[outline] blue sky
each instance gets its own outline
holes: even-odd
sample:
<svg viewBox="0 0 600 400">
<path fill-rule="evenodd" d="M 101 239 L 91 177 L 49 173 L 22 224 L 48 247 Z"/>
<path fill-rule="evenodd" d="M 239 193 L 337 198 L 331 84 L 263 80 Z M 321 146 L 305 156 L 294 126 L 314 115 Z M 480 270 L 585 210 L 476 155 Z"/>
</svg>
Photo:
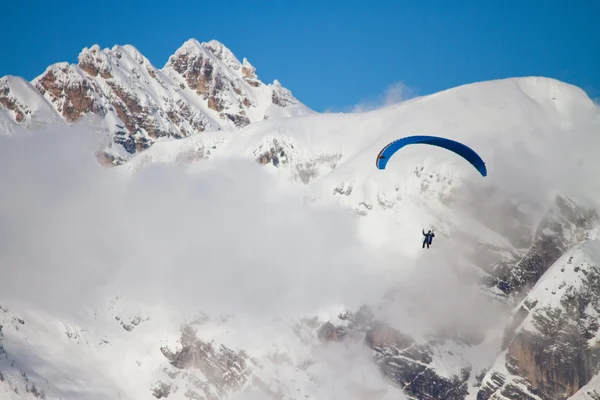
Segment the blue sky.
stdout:
<svg viewBox="0 0 600 400">
<path fill-rule="evenodd" d="M 600 0 L 453 1 L 409 1 L 301 0 L 293 1 L 249 0 L 175 1 L 80 1 L 64 0 L 49 3 L 38 0 L 6 2 L 0 15 L 0 75 L 18 75 L 30 80 L 44 71 L 49 64 L 61 61 L 75 62 L 81 49 L 97 43 L 104 48 L 119 44 L 133 44 L 156 66 L 161 68 L 173 52 L 190 37 L 204 42 L 215 38 L 229 47 L 240 60 L 245 56 L 256 68 L 260 79 L 268 83 L 277 79 L 302 101 L 317 111 L 346 111 L 357 105 L 382 102 L 386 91 L 392 87 L 389 97 L 396 98 L 412 94 L 423 95 L 470 82 L 516 76 L 548 76 L 577 85 L 594 98 L 600 97 Z"/>
</svg>

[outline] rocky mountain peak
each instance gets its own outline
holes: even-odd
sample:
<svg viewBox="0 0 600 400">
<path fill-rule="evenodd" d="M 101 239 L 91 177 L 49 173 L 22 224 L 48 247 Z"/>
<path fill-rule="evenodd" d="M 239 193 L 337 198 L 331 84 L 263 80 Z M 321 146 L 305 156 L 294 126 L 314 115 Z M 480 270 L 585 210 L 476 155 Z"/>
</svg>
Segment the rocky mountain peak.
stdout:
<svg viewBox="0 0 600 400">
<path fill-rule="evenodd" d="M 88 115 L 100 121 L 101 127 L 112 138 L 110 147 L 104 153 L 109 164 L 119 163 L 136 153 L 144 150 L 162 137 L 183 138 L 199 132 L 241 128 L 251 123 L 268 118 L 289 116 L 312 112 L 293 97 L 290 91 L 278 85 L 265 85 L 258 79 L 255 68 L 244 58 L 243 63 L 223 44 L 215 40 L 201 43 L 195 39 L 188 39 L 170 58 L 162 69 L 157 68 L 132 44 L 103 49 L 97 44 L 81 49 L 77 64 L 62 62 L 53 64 L 31 82 L 32 91 L 22 84 L 17 87 L 5 76 L 0 82 L 0 107 L 6 116 L 6 129 L 12 129 L 12 125 L 37 121 L 58 121 L 69 124 L 78 122 Z M 39 105 L 43 105 L 55 118 L 41 117 Z M 294 111 L 280 111 L 289 108 Z"/>
<path fill-rule="evenodd" d="M 95 45 L 90 48 L 84 48 L 80 53 L 78 57 L 78 66 L 84 71 L 91 76 L 100 76 L 105 79 L 112 78 L 110 58 L 111 54 L 106 52 L 102 51 L 98 45 Z"/>
<path fill-rule="evenodd" d="M 44 73 L 36 78 L 32 82 L 37 90 L 52 104 L 54 108 L 63 118 L 68 123 L 75 122 L 82 118 L 85 114 L 96 114 L 105 115 L 106 111 L 100 102 L 92 82 L 83 70 L 76 65 L 71 65 L 65 62 L 61 62 L 48 67 Z M 89 69 L 92 70 L 91 64 Z"/>
<path fill-rule="evenodd" d="M 250 86 L 257 87 L 263 84 L 259 79 L 256 73 L 256 68 L 244 57 L 242 65 L 242 74 L 243 78 Z"/>
<path fill-rule="evenodd" d="M 216 40 L 212 40 L 206 43 L 202 43 L 202 47 L 203 46 L 207 48 L 220 60 L 232 70 L 237 71 L 242 67 L 242 65 L 232 52 L 232 51 L 220 42 Z"/>
</svg>

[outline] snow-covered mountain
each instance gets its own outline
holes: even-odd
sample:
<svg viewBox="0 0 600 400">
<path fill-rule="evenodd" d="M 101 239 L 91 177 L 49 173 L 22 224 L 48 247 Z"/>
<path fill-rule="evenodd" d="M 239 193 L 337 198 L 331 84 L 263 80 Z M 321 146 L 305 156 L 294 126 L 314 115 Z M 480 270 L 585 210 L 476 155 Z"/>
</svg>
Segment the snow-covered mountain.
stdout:
<svg viewBox="0 0 600 400">
<path fill-rule="evenodd" d="M 82 258 L 88 248 L 95 254 L 94 263 L 107 259 L 116 271 L 80 281 L 100 293 L 78 319 L 31 305 L 27 298 L 6 301 L 0 316 L 3 333 L 2 389 L 15 398 L 30 398 L 33 382 L 48 398 L 287 399 L 388 399 L 405 397 L 423 399 L 557 399 L 598 397 L 598 295 L 600 167 L 600 109 L 579 88 L 551 79 L 533 77 L 474 83 L 366 113 L 338 114 L 298 113 L 275 119 L 258 118 L 240 129 L 234 126 L 161 140 L 104 175 L 67 175 L 57 196 L 31 196 L 24 218 L 35 218 L 36 227 L 67 220 L 67 233 L 51 228 L 51 257 L 39 259 L 40 268 L 54 261 L 64 269 L 62 251 Z M 445 149 L 416 145 L 400 150 L 382 172 L 375 167 L 375 158 L 383 146 L 400 137 L 417 134 L 441 135 L 469 144 L 485 159 L 489 175 L 483 178 L 466 161 Z M 192 57 L 184 45 L 178 59 L 172 58 L 159 76 L 180 77 L 191 91 L 206 86 L 195 68 L 183 68 Z M 80 204 L 80 195 L 89 203 L 46 216 L 45 209 L 64 197 L 66 204 Z M 436 236 L 432 249 L 421 249 L 421 229 L 435 227 Z M 167 300 L 190 296 L 185 312 Z M 45 248 L 42 240 L 28 240 L 28 253 Z M 86 234 L 87 225 L 98 226 L 112 235 Z M 7 248 L 6 260 L 18 262 L 23 256 Z M 91 197 L 68 178 L 91 185 Z M 23 179 L 10 178 L 7 182 L 35 182 L 35 174 Z M 8 224 L 20 219 L 3 208 Z M 214 49 L 227 66 L 231 57 Z M 207 98 L 217 108 L 227 100 Z M 101 243 L 90 246 L 88 235 Z M 139 300 L 146 289 L 153 295 Z"/>
<path fill-rule="evenodd" d="M 513 321 L 505 336 L 502 352 L 482 382 L 481 399 L 521 396 L 528 398 L 554 399 L 567 398 L 575 394 L 597 374 L 600 360 L 600 241 L 596 239 L 587 239 L 574 246 L 561 256 L 539 280 L 516 309 Z"/>
<path fill-rule="evenodd" d="M 199 132 L 238 128 L 260 120 L 313 113 L 276 80 L 271 85 L 261 82 L 254 67 L 245 57 L 241 63 L 229 49 L 215 39 L 205 44 L 191 38 L 173 54 L 162 69 L 157 68 L 132 45 L 115 46 L 111 49 L 102 49 L 97 45 L 82 50 L 75 65 L 63 62 L 52 65 L 30 83 L 18 77 L 7 76 L 0 79 L 0 122 L 6 130 L 14 130 L 17 124 L 26 126 L 57 121 L 72 123 L 85 118 L 94 121 L 116 142 L 107 149 L 106 155 L 111 162 L 120 162 L 132 154 L 145 149 L 161 138 L 183 138 Z"/>
</svg>

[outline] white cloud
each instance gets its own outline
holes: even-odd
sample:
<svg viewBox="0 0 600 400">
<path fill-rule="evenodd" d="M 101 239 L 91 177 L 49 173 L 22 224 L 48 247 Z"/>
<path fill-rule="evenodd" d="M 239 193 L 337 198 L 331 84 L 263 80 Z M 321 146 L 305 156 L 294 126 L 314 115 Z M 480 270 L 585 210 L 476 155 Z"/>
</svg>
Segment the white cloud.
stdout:
<svg viewBox="0 0 600 400">
<path fill-rule="evenodd" d="M 0 199 L 1 241 L 0 288 L 3 296 L 28 301 L 60 311 L 76 311 L 84 304 L 95 304 L 108 290 L 119 289 L 132 298 L 151 303 L 157 299 L 189 311 L 236 312 L 265 317 L 312 314 L 328 304 L 358 305 L 371 277 L 368 266 L 372 256 L 359 242 L 354 219 L 339 209 L 306 208 L 302 200 L 289 195 L 255 162 L 247 160 L 215 161 L 214 170 L 191 172 L 175 166 L 149 166 L 128 180 L 115 171 L 99 168 L 92 156 L 96 139 L 74 129 L 68 132 L 48 132 L 15 140 L 4 139 L 0 147 L 0 185 L 3 194 Z"/>
<path fill-rule="evenodd" d="M 353 107 L 353 112 L 362 112 L 369 111 L 389 106 L 403 102 L 416 96 L 415 90 L 402 82 L 395 82 L 387 87 L 383 93 L 373 98 L 368 98 L 360 102 Z"/>
</svg>

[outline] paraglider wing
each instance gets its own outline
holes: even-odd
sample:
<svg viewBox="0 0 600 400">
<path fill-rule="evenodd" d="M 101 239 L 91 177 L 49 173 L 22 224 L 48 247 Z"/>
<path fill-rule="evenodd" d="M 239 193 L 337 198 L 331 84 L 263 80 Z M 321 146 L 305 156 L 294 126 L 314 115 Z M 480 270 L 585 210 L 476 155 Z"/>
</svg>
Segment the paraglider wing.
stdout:
<svg viewBox="0 0 600 400">
<path fill-rule="evenodd" d="M 404 146 L 412 144 L 426 144 L 441 147 L 451 151 L 461 156 L 474 166 L 484 178 L 487 174 L 487 170 L 484 162 L 476 152 L 467 146 L 459 142 L 453 140 L 440 137 L 430 136 L 410 136 L 393 141 L 382 149 L 378 155 L 376 162 L 377 168 L 383 170 L 386 166 L 391 156 Z"/>
</svg>

